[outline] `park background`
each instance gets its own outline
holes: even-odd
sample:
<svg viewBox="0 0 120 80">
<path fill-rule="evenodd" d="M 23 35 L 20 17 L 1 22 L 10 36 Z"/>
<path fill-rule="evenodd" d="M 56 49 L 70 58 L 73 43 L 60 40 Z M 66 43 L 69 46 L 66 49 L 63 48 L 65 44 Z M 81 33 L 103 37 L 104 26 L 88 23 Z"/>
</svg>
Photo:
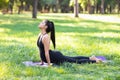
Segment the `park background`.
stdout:
<svg viewBox="0 0 120 80">
<path fill-rule="evenodd" d="M 119 67 L 120 61 L 120 0 L 0 0 L 0 79 L 3 80 L 119 80 L 120 78 L 120 65 Z M 105 56 L 111 62 L 99 64 L 74 64 L 66 63 L 60 66 L 48 67 L 50 68 L 35 66 L 31 66 L 27 67 L 21 62 L 28 61 L 40 61 L 38 50 L 36 43 L 40 31 L 38 28 L 39 23 L 45 19 L 52 20 L 55 24 L 56 34 L 56 45 L 57 43 L 56 50 L 61 51 L 64 55 L 73 56 L 80 56 L 78 55 L 87 56 L 95 55 L 98 56 Z M 53 47 L 51 44 L 51 50 Z"/>
</svg>

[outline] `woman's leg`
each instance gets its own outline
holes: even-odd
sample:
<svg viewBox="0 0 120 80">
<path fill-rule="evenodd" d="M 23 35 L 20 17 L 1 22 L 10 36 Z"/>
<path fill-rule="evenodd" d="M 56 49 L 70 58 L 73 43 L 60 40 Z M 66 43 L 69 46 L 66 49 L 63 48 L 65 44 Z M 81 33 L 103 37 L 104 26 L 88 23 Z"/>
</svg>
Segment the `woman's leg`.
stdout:
<svg viewBox="0 0 120 80">
<path fill-rule="evenodd" d="M 65 56 L 64 58 L 64 56 L 61 52 L 57 51 L 50 51 L 50 57 L 51 63 L 57 64 L 58 65 L 64 63 Z"/>
<path fill-rule="evenodd" d="M 89 60 L 91 58 L 83 56 L 78 56 L 72 57 L 66 56 L 66 57 L 75 59 L 80 60 L 85 59 Z"/>
<path fill-rule="evenodd" d="M 65 56 L 64 62 L 76 63 L 80 64 L 85 63 L 96 63 L 96 60 L 84 59 L 76 59 L 66 56 L 68 57 Z"/>
<path fill-rule="evenodd" d="M 96 63 L 96 60 L 90 60 L 89 57 L 85 57 L 81 56 L 74 57 L 64 56 L 61 52 L 55 51 L 50 51 L 50 58 L 52 63 L 59 64 L 66 62 L 75 63 L 81 64 L 82 63 Z"/>
</svg>

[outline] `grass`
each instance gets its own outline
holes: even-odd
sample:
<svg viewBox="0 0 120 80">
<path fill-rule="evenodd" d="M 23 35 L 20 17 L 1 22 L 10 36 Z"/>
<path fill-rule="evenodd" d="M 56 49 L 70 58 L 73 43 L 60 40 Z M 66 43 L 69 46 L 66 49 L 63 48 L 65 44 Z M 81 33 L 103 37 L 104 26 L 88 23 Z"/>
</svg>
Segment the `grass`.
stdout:
<svg viewBox="0 0 120 80">
<path fill-rule="evenodd" d="M 71 14 L 38 14 L 38 19 L 31 19 L 31 14 L 29 13 L 27 14 L 22 14 L 18 15 L 16 14 L 12 15 L 6 14 L 8 15 L 4 15 L 0 14 L 0 79 L 3 80 L 119 80 L 120 78 L 120 66 L 119 68 L 120 60 L 120 23 L 118 22 L 105 22 L 101 21 L 93 20 L 78 18 L 74 18 L 69 15 Z M 58 67 L 43 68 L 39 67 L 27 67 L 22 64 L 23 61 L 27 61 L 30 60 L 34 61 L 38 61 L 40 60 L 37 46 L 36 47 L 36 42 L 39 32 L 40 32 L 37 26 L 43 19 L 49 19 L 55 22 L 56 30 L 56 32 L 57 50 L 61 51 L 64 55 L 75 56 L 81 55 L 85 56 L 98 55 L 96 56 L 102 55 L 109 59 L 113 61 L 111 63 L 95 64 L 74 64 L 66 63 Z M 53 47 L 51 44 L 51 48 L 53 49 Z"/>
</svg>

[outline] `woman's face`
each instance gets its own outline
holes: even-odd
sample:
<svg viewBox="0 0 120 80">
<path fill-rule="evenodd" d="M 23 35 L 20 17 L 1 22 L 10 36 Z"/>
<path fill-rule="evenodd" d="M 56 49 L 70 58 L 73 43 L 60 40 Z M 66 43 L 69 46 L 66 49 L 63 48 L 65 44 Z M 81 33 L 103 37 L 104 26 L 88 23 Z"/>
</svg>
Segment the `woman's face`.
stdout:
<svg viewBox="0 0 120 80">
<path fill-rule="evenodd" d="M 44 19 L 39 25 L 38 27 L 41 29 L 46 29 L 47 27 Z"/>
</svg>

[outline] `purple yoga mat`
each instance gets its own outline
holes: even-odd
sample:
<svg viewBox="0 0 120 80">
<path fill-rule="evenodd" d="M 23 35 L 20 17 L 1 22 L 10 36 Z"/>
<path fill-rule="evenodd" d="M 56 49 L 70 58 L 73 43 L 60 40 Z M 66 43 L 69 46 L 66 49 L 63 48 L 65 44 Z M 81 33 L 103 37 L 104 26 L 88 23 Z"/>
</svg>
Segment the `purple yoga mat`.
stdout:
<svg viewBox="0 0 120 80">
<path fill-rule="evenodd" d="M 106 58 L 103 56 L 96 56 L 97 58 L 103 61 L 106 61 Z"/>
</svg>

